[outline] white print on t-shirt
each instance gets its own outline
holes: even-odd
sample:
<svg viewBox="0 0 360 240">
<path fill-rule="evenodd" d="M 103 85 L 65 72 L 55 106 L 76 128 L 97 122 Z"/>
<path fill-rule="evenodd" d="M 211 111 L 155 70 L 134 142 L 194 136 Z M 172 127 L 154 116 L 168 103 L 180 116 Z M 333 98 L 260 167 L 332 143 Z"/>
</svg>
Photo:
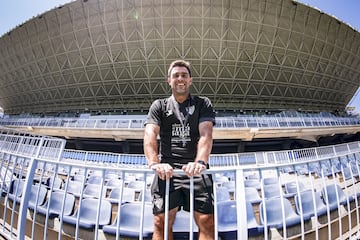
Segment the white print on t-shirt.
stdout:
<svg viewBox="0 0 360 240">
<path fill-rule="evenodd" d="M 172 139 L 176 141 L 190 141 L 190 126 L 188 125 L 183 128 L 181 124 L 173 124 L 172 127 Z"/>
</svg>

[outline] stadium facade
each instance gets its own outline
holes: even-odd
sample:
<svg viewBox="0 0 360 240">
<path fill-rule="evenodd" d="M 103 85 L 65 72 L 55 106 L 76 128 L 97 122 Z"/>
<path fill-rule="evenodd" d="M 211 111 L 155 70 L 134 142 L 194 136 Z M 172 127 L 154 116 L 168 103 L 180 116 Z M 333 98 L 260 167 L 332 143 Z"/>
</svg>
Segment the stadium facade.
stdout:
<svg viewBox="0 0 360 240">
<path fill-rule="evenodd" d="M 167 67 L 172 60 L 180 58 L 188 60 L 192 63 L 194 81 L 193 90 L 195 94 L 209 96 L 218 112 L 229 110 L 237 112 L 292 110 L 310 112 L 342 112 L 359 86 L 360 70 L 360 36 L 359 32 L 335 18 L 303 4 L 291 0 L 241 1 L 224 0 L 220 1 L 186 1 L 160 0 L 142 1 L 91 0 L 72 2 L 39 15 L 18 26 L 0 38 L 0 105 L 7 114 L 33 113 L 38 114 L 101 112 L 146 111 L 153 99 L 169 95 L 169 88 L 165 80 Z"/>
</svg>

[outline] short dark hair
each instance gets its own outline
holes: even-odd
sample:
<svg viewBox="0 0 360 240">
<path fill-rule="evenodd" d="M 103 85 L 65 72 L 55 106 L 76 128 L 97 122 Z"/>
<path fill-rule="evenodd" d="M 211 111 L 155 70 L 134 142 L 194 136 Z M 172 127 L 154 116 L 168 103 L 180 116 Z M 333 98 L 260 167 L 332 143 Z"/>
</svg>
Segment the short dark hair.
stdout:
<svg viewBox="0 0 360 240">
<path fill-rule="evenodd" d="M 176 60 L 172 62 L 169 67 L 168 72 L 168 76 L 170 76 L 171 70 L 175 67 L 183 67 L 187 68 L 189 75 L 191 78 L 190 63 L 188 61 L 182 60 Z"/>
</svg>

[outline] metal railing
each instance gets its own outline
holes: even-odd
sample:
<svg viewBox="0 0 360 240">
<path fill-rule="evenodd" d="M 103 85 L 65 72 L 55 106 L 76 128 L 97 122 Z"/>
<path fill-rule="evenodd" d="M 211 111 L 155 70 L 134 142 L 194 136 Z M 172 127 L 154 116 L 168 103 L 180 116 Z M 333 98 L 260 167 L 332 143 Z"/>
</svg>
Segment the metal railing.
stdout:
<svg viewBox="0 0 360 240">
<path fill-rule="evenodd" d="M 0 232 L 5 238 L 62 239 L 65 234 L 76 239 L 106 239 L 110 237 L 125 237 L 134 236 L 139 239 L 148 238 L 152 236 L 152 219 L 151 206 L 147 195 L 154 173 L 143 164 L 144 158 L 137 155 L 132 158 L 128 155 L 100 154 L 92 152 L 63 150 L 64 144 L 63 140 L 41 136 L 34 136 L 6 130 L 0 134 L 0 143 L 1 171 Z M 360 157 L 359 142 L 326 147 L 287 151 L 211 156 L 212 167 L 204 173 L 213 175 L 214 187 L 215 239 L 247 239 L 253 237 L 265 239 L 281 238 L 322 239 L 350 238 L 358 233 L 360 229 L 358 197 L 360 193 L 359 184 L 359 172 Z M 177 216 L 182 219 L 174 223 L 174 234 L 184 234 L 189 239 L 194 239 L 198 230 L 192 219 L 193 207 L 189 213 L 180 211 Z M 129 212 L 128 208 L 135 205 L 135 209 Z M 183 172 L 176 170 L 177 175 Z M 250 188 L 256 192 L 248 192 Z M 256 159 L 252 165 L 252 158 Z"/>
<path fill-rule="evenodd" d="M 360 125 L 360 118 L 354 117 L 308 117 L 304 116 L 298 117 L 263 116 L 245 116 L 243 117 L 217 117 L 215 127 L 220 128 L 283 128 L 306 127 L 327 127 L 356 125 Z M 16 117 L 0 119 L 0 125 L 7 126 L 22 126 L 45 127 L 76 128 L 107 129 L 134 129 L 143 128 L 147 116 L 139 116 L 132 118 L 128 116 L 125 118 L 120 115 L 117 117 L 108 117 L 104 116 L 93 118 L 63 118 L 59 117 L 45 118 L 40 118 L 34 117 L 30 118 L 26 117 Z"/>
</svg>

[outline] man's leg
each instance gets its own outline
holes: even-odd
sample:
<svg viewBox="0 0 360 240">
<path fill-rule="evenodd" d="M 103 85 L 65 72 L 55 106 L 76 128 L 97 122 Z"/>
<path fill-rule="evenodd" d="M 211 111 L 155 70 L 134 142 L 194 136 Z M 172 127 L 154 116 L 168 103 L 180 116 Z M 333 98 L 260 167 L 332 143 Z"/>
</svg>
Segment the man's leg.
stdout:
<svg viewBox="0 0 360 240">
<path fill-rule="evenodd" d="M 206 214 L 195 211 L 194 210 L 194 215 L 195 221 L 197 225 L 199 230 L 198 239 L 201 240 L 209 240 L 214 239 L 214 215 L 212 214 Z"/>
<path fill-rule="evenodd" d="M 153 240 L 163 240 L 164 238 L 165 217 L 165 213 L 162 213 L 154 215 L 154 225 Z M 169 240 L 173 240 L 173 236 L 172 227 L 175 220 L 176 214 L 178 210 L 178 207 L 175 208 L 170 210 L 169 213 L 168 233 L 168 238 Z"/>
</svg>

